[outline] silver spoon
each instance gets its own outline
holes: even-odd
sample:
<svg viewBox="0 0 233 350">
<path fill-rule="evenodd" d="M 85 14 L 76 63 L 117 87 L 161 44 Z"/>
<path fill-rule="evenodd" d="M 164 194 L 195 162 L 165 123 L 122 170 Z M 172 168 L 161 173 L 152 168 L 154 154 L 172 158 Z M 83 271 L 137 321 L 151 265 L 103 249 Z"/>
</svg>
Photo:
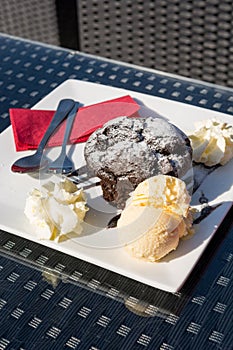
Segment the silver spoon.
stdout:
<svg viewBox="0 0 233 350">
<path fill-rule="evenodd" d="M 24 173 L 28 173 L 37 171 L 41 168 L 46 167 L 48 163 L 48 159 L 46 157 L 42 157 L 44 149 L 50 137 L 55 130 L 61 123 L 65 119 L 67 115 L 73 107 L 75 102 L 71 99 L 62 99 L 59 103 L 57 110 L 54 115 L 51 122 L 48 127 L 38 147 L 36 152 L 32 155 L 20 158 L 12 165 L 11 170 L 14 172 Z"/>
<path fill-rule="evenodd" d="M 58 174 L 68 174 L 72 172 L 73 168 L 73 163 L 71 159 L 67 156 L 66 152 L 66 148 L 75 118 L 80 105 L 79 102 L 75 102 L 74 106 L 71 111 L 68 115 L 66 122 L 66 126 L 62 147 L 61 152 L 57 159 L 50 163 L 48 167 L 48 172 L 52 172 Z"/>
</svg>

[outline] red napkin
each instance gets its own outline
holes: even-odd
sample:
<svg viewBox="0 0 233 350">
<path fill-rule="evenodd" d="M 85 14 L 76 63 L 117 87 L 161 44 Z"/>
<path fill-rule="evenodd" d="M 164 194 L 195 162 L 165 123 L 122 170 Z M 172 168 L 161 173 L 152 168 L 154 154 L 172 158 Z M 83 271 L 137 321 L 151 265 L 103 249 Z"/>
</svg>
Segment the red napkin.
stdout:
<svg viewBox="0 0 233 350">
<path fill-rule="evenodd" d="M 129 96 L 124 96 L 122 97 L 88 106 L 82 107 L 78 111 L 69 140 L 71 144 L 81 142 L 85 142 L 91 134 L 94 131 L 108 121 L 119 116 L 131 116 L 139 110 L 139 105 Z M 54 114 L 54 111 L 44 110 L 36 110 L 17 108 L 13 108 L 9 110 L 16 149 L 16 151 L 20 151 L 36 149 L 46 130 Z M 58 146 L 62 144 L 65 127 L 66 122 L 63 122 L 57 130 L 55 134 L 51 137 L 48 143 L 48 147 Z"/>
</svg>

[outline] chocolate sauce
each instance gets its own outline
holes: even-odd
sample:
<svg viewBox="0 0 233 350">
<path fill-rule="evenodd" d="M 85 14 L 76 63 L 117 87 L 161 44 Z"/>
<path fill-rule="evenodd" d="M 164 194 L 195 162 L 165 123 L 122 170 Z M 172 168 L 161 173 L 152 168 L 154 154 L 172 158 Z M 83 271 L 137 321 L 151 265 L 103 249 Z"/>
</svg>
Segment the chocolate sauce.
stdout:
<svg viewBox="0 0 233 350">
<path fill-rule="evenodd" d="M 110 220 L 107 225 L 107 228 L 115 228 L 117 225 L 117 223 L 121 215 L 122 214 L 119 214 L 117 215 L 110 219 Z"/>
<path fill-rule="evenodd" d="M 217 206 L 210 206 L 208 203 L 208 197 L 207 199 L 202 191 L 202 194 L 200 198 L 199 199 L 200 204 L 203 204 L 203 206 L 201 210 L 200 214 L 193 222 L 193 224 L 198 224 L 204 219 L 218 207 L 222 204 L 221 203 L 216 205 Z"/>
</svg>

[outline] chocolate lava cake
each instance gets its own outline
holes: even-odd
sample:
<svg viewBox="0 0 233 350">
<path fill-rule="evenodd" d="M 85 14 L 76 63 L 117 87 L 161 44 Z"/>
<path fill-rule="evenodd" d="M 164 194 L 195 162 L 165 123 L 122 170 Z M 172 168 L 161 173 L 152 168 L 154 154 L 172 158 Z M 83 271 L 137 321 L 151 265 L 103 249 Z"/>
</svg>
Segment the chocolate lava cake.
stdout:
<svg viewBox="0 0 233 350">
<path fill-rule="evenodd" d="M 192 166 L 192 149 L 188 137 L 178 128 L 164 119 L 159 117 L 155 118 L 131 118 L 122 116 L 114 119 L 108 122 L 101 128 L 95 131 L 90 137 L 86 143 L 84 153 L 88 169 L 100 178 L 104 199 L 120 208 L 123 208 L 130 192 L 134 190 L 137 185 L 144 180 L 152 176 L 160 174 L 170 175 L 181 178 L 187 173 Z"/>
</svg>

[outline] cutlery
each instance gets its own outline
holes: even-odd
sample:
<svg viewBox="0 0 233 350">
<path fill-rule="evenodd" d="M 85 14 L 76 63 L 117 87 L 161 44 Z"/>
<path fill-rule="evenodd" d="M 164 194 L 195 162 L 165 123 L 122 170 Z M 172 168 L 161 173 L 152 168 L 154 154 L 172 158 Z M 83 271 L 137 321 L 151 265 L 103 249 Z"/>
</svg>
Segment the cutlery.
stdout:
<svg viewBox="0 0 233 350">
<path fill-rule="evenodd" d="M 57 110 L 54 115 L 51 122 L 48 127 L 38 147 L 36 152 L 32 155 L 20 158 L 12 165 L 11 170 L 14 172 L 24 173 L 28 173 L 37 171 L 41 168 L 46 167 L 48 163 L 48 159 L 46 157 L 42 157 L 44 149 L 46 145 L 48 140 L 55 130 L 67 116 L 67 115 L 73 107 L 75 102 L 71 99 L 62 99 L 59 103 Z"/>
<path fill-rule="evenodd" d="M 66 153 L 66 149 L 67 143 L 69 139 L 70 133 L 72 129 L 73 123 L 74 121 L 80 105 L 79 102 L 75 102 L 75 103 L 71 111 L 68 115 L 66 122 L 66 127 L 63 141 L 62 146 L 61 152 L 57 159 L 56 159 L 50 163 L 47 170 L 48 172 L 52 172 L 58 174 L 68 174 L 72 172 L 73 168 L 73 164 L 72 160 L 68 157 Z"/>
</svg>

